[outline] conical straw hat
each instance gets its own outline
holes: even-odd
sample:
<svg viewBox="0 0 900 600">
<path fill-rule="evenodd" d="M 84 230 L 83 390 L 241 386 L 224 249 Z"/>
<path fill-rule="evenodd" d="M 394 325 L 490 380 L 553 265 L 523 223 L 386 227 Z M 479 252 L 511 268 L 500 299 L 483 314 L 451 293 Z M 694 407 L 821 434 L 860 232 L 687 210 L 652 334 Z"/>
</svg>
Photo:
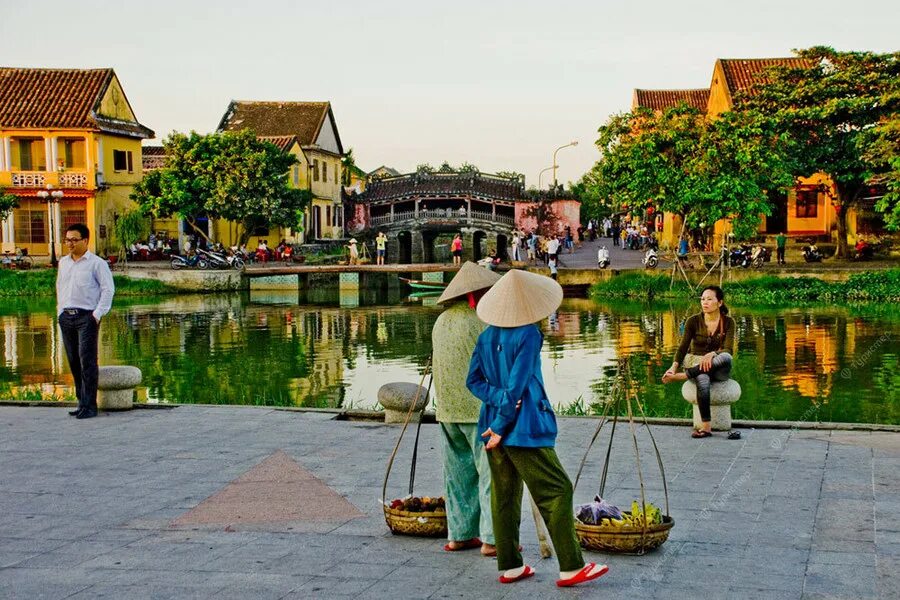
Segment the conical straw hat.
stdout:
<svg viewBox="0 0 900 600">
<path fill-rule="evenodd" d="M 510 270 L 480 300 L 476 309 L 478 317 L 487 324 L 502 327 L 516 327 L 539 322 L 555 311 L 561 303 L 563 296 L 563 290 L 557 282 L 549 277 L 520 270 Z"/>
<path fill-rule="evenodd" d="M 465 295 L 469 293 L 491 287 L 502 278 L 501 276 L 468 260 L 463 264 L 461 268 L 453 278 L 438 300 L 439 304 Z"/>
</svg>

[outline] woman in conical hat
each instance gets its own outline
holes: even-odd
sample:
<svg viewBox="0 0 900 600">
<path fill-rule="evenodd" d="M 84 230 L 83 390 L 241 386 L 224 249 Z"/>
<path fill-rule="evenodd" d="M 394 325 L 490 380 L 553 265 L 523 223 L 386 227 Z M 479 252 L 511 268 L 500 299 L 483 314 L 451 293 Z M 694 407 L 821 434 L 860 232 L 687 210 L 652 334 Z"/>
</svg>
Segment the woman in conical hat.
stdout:
<svg viewBox="0 0 900 600">
<path fill-rule="evenodd" d="M 483 402 L 477 426 L 485 443 L 492 476 L 492 511 L 501 583 L 511 583 L 531 576 L 536 571 L 523 561 L 519 548 L 519 536 L 523 483 L 527 485 L 545 521 L 559 561 L 558 587 L 567 587 L 598 578 L 609 570 L 606 565 L 584 562 L 574 527 L 573 487 L 555 452 L 556 420 L 543 384 L 540 353 L 544 337 L 536 324 L 557 310 L 563 298 L 562 289 L 557 282 L 547 277 L 519 270 L 511 270 L 486 293 L 477 306 L 477 316 L 489 325 L 479 337 L 471 359 L 467 383 L 469 390 Z"/>
<path fill-rule="evenodd" d="M 496 556 L 491 510 L 491 476 L 486 452 L 480 439 L 477 424 L 481 402 L 469 392 L 465 383 L 470 359 L 478 337 L 485 327 L 474 311 L 477 303 L 486 291 L 500 279 L 500 275 L 466 261 L 437 301 L 449 307 L 436 319 L 432 333 L 436 418 L 440 425 L 449 540 L 444 547 L 447 552 L 479 548 L 484 556 Z"/>
</svg>

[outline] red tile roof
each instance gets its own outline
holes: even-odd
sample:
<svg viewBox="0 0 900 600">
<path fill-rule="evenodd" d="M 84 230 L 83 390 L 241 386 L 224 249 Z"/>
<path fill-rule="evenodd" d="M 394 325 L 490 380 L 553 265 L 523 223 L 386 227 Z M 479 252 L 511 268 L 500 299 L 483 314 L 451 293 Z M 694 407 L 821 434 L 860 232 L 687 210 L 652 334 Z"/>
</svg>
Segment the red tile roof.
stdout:
<svg viewBox="0 0 900 600">
<path fill-rule="evenodd" d="M 787 57 L 785 58 L 736 59 L 717 59 L 722 67 L 725 78 L 725 82 L 732 96 L 740 92 L 747 93 L 754 85 L 766 82 L 768 78 L 766 71 L 772 67 L 779 66 L 791 68 L 810 68 L 815 66 L 815 62 L 809 59 Z"/>
<path fill-rule="evenodd" d="M 358 200 L 362 202 L 373 202 L 422 196 L 479 196 L 510 201 L 520 201 L 525 200 L 524 188 L 521 181 L 481 173 L 425 174 L 413 173 L 370 182 Z"/>
<path fill-rule="evenodd" d="M 644 107 L 659 111 L 676 106 L 682 102 L 705 113 L 706 111 L 710 93 L 709 89 L 656 90 L 635 89 L 634 94 L 634 107 Z"/>
<path fill-rule="evenodd" d="M 54 69 L 8 68 L 0 67 L 0 127 L 25 128 L 97 129 L 131 137 L 153 137 L 153 132 L 139 123 L 114 119 L 95 114 L 104 94 L 115 74 L 113 69 Z"/>
<path fill-rule="evenodd" d="M 270 142 L 285 152 L 289 151 L 298 137 L 291 135 L 286 136 L 258 136 L 259 140 Z"/>
<path fill-rule="evenodd" d="M 142 146 L 142 163 L 143 171 L 145 172 L 158 169 L 163 167 L 165 163 L 165 151 L 163 146 Z"/>
<path fill-rule="evenodd" d="M 303 147 L 315 144 L 320 130 L 331 109 L 329 102 L 280 102 L 232 101 L 229 106 L 218 127 L 218 131 L 232 131 L 250 129 L 260 136 L 270 137 L 275 136 L 296 136 Z"/>
</svg>

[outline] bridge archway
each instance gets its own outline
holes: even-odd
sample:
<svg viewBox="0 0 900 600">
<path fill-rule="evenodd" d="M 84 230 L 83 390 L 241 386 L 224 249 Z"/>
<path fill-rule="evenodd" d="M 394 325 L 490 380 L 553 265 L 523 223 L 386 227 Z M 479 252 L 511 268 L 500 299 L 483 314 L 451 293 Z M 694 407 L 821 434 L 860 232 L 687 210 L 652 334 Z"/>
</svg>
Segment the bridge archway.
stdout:
<svg viewBox="0 0 900 600">
<path fill-rule="evenodd" d="M 436 255 L 435 242 L 441 232 L 439 231 L 434 231 L 422 230 L 423 246 L 423 263 L 434 263 L 439 262 Z"/>
<path fill-rule="evenodd" d="M 496 239 L 496 243 L 497 255 L 501 260 L 505 261 L 509 259 L 508 252 L 509 239 L 507 235 L 503 234 L 497 234 Z"/>
<path fill-rule="evenodd" d="M 398 263 L 403 264 L 408 264 L 412 263 L 412 235 L 410 231 L 401 231 L 397 234 L 398 250 Z"/>
<path fill-rule="evenodd" d="M 487 242 L 486 244 L 487 235 L 484 231 L 478 230 L 473 233 L 473 260 L 476 262 L 488 255 Z"/>
</svg>

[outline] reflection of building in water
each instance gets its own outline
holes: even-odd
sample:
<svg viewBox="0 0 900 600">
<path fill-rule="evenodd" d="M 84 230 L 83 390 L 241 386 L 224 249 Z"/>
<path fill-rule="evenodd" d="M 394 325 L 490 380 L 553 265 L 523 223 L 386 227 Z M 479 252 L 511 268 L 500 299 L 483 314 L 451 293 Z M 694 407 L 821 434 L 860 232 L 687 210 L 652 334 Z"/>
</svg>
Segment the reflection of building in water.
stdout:
<svg viewBox="0 0 900 600">
<path fill-rule="evenodd" d="M 784 388 L 794 388 L 803 396 L 811 398 L 826 397 L 830 395 L 832 378 L 838 367 L 836 341 L 831 327 L 800 322 L 786 322 L 785 327 L 785 373 L 778 378 Z"/>
<path fill-rule="evenodd" d="M 347 331 L 346 322 L 347 312 L 325 308 L 305 313 L 293 321 L 293 327 L 305 344 L 307 375 L 292 378 L 290 383 L 292 396 L 297 404 L 306 406 L 327 407 L 337 407 L 341 405 L 343 381 L 343 354 L 342 341 Z"/>
<path fill-rule="evenodd" d="M 54 315 L 45 313 L 35 313 L 27 315 L 11 315 L 0 318 L 0 326 L 3 330 L 2 344 L 3 366 L 16 374 L 15 380 L 19 385 L 13 386 L 13 390 L 21 388 L 39 386 L 45 393 L 61 395 L 72 392 L 72 377 L 64 362 L 64 348 Z"/>
</svg>

